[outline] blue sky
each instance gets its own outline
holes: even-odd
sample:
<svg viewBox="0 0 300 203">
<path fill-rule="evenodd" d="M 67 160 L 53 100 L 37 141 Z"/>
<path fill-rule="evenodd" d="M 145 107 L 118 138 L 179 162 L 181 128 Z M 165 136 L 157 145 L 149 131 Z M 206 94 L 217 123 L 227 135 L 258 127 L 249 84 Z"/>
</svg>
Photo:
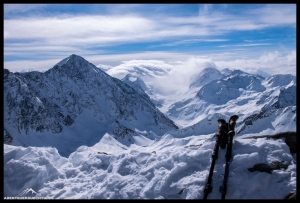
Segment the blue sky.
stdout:
<svg viewBox="0 0 300 203">
<path fill-rule="evenodd" d="M 284 65 L 284 60 L 288 63 L 285 68 L 285 72 L 295 74 L 296 70 L 296 4 L 181 4 L 4 4 L 4 67 L 12 71 L 21 71 L 33 69 L 42 71 L 53 67 L 56 63 L 72 54 L 80 55 L 94 64 L 118 65 L 124 61 L 140 59 L 145 60 L 149 59 L 160 60 L 170 63 L 176 61 L 184 61 L 192 57 L 207 57 L 220 64 L 230 67 L 242 60 L 242 64 L 255 62 L 252 66 L 264 68 L 268 70 L 267 64 Z M 277 71 L 282 71 L 282 67 L 278 67 Z"/>
</svg>

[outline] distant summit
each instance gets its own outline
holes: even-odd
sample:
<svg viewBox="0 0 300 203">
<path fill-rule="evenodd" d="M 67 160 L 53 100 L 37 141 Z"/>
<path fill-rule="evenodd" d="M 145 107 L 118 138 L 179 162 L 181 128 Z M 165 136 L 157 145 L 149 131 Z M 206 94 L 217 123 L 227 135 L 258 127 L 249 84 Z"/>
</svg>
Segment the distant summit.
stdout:
<svg viewBox="0 0 300 203">
<path fill-rule="evenodd" d="M 192 81 L 190 85 L 190 88 L 201 87 L 205 85 L 213 80 L 219 79 L 223 76 L 221 72 L 215 68 L 213 67 L 209 67 L 204 69 L 195 77 L 191 79 L 193 80 Z"/>
<path fill-rule="evenodd" d="M 84 78 L 86 76 L 91 74 L 100 73 L 105 75 L 108 76 L 104 71 L 89 62 L 82 57 L 74 54 L 73 54 L 68 57 L 62 60 L 58 63 L 51 69 L 50 69 L 44 73 L 49 74 L 53 72 L 58 72 L 73 78 L 74 77 L 80 79 Z"/>
<path fill-rule="evenodd" d="M 68 57 L 62 60 L 55 65 L 61 66 L 65 64 L 72 64 L 74 65 L 79 63 L 80 62 L 85 62 L 85 63 L 87 62 L 83 57 L 73 54 Z"/>
</svg>

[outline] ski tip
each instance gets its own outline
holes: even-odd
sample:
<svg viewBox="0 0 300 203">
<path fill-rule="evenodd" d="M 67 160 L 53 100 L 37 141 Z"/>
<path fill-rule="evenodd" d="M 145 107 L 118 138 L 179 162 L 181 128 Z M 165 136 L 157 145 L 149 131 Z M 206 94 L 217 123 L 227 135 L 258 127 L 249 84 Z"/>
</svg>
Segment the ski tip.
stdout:
<svg viewBox="0 0 300 203">
<path fill-rule="evenodd" d="M 231 120 L 235 121 L 240 117 L 238 115 L 234 115 L 232 116 L 231 116 L 229 120 Z"/>
<path fill-rule="evenodd" d="M 218 122 L 220 122 L 224 124 L 227 122 L 223 119 L 218 119 Z"/>
</svg>

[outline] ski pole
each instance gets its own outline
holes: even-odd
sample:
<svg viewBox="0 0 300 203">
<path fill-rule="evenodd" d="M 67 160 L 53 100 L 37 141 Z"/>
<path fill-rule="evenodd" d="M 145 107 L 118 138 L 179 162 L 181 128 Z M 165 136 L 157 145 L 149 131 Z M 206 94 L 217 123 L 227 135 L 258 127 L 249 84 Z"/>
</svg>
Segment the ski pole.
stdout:
<svg viewBox="0 0 300 203">
<path fill-rule="evenodd" d="M 212 154 L 212 162 L 211 164 L 209 173 L 207 183 L 204 190 L 204 195 L 203 199 L 207 199 L 208 194 L 212 191 L 212 187 L 211 184 L 213 172 L 216 160 L 218 157 L 219 146 L 218 139 L 215 144 L 213 153 Z"/>
</svg>

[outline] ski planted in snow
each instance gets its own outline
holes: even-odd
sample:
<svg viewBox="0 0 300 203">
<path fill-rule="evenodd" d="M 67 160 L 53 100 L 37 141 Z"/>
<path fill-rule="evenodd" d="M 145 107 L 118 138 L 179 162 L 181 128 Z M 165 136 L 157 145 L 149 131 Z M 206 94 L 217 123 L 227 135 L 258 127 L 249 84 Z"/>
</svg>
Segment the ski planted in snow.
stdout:
<svg viewBox="0 0 300 203">
<path fill-rule="evenodd" d="M 220 186 L 219 190 L 222 194 L 221 199 L 224 200 L 227 192 L 227 183 L 229 175 L 229 166 L 232 154 L 232 148 L 233 138 L 235 134 L 234 129 L 236 124 L 236 120 L 239 118 L 236 114 L 229 119 L 228 126 L 228 132 L 227 137 L 228 141 L 226 155 L 225 154 L 226 159 L 224 177 L 222 186 Z"/>
</svg>

